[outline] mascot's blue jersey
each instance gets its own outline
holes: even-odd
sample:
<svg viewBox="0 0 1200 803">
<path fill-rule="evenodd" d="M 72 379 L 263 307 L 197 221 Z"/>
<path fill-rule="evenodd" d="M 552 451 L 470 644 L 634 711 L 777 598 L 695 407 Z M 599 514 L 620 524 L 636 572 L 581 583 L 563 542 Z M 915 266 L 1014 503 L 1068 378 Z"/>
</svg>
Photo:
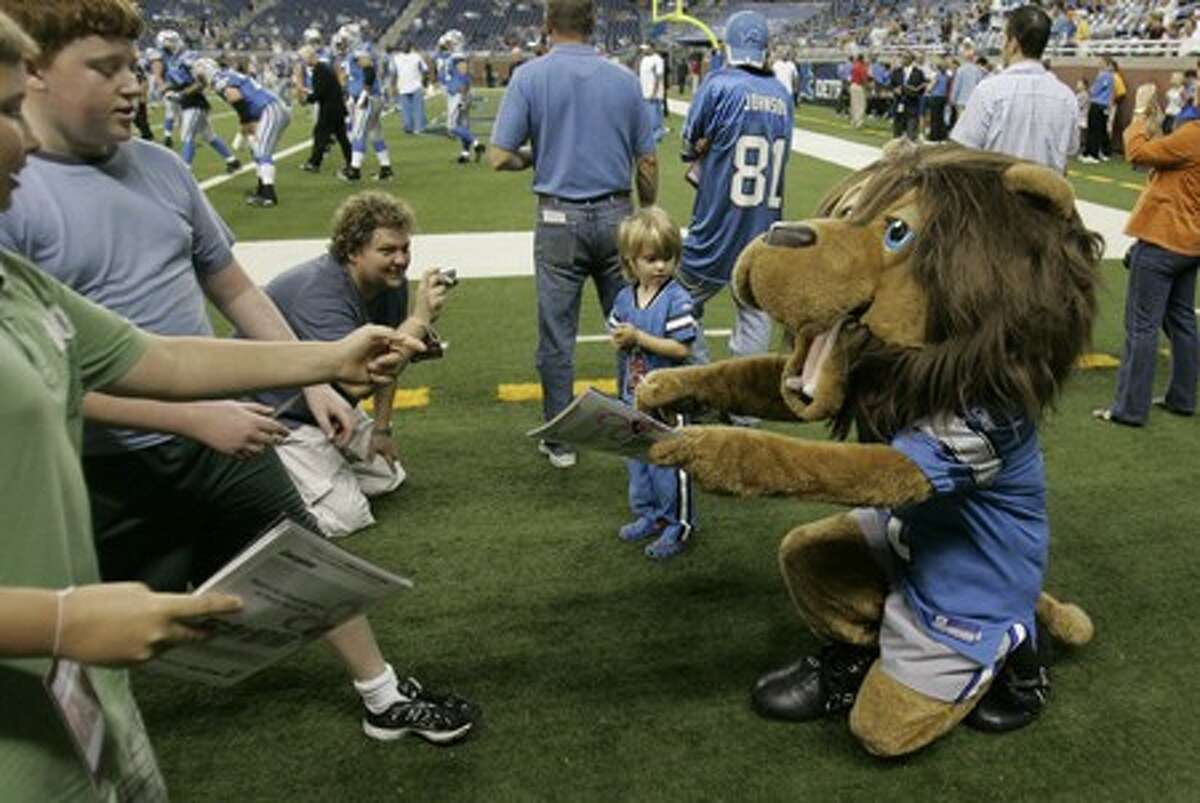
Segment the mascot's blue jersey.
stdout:
<svg viewBox="0 0 1200 803">
<path fill-rule="evenodd" d="M 471 83 L 469 75 L 459 72 L 459 67 L 467 62 L 467 55 L 459 52 L 451 55 L 446 59 L 446 77 L 444 83 L 448 93 L 452 95 L 458 95 L 469 89 Z"/>
<path fill-rule="evenodd" d="M 375 55 L 373 50 L 369 44 L 363 44 L 354 49 L 343 61 L 342 67 L 347 77 L 347 95 L 353 101 L 360 97 L 365 90 L 369 97 L 379 98 L 382 93 L 382 75 L 379 69 L 379 61 Z M 360 64 L 360 60 L 369 60 L 371 67 L 374 71 L 374 79 L 368 84 L 366 80 L 366 67 Z"/>
<path fill-rule="evenodd" d="M 670 339 L 685 343 L 693 341 L 698 333 L 693 311 L 693 302 L 689 293 L 675 281 L 668 280 L 644 309 L 637 305 L 635 286 L 627 286 L 620 291 L 614 302 L 608 321 L 610 330 L 622 323 L 628 323 L 652 336 Z M 680 365 L 679 361 L 638 348 L 618 351 L 618 383 L 621 399 L 632 403 L 634 391 L 646 374 L 655 369 Z"/>
<path fill-rule="evenodd" d="M 236 89 L 246 101 L 250 119 L 257 120 L 261 117 L 264 110 L 273 103 L 278 103 L 279 99 L 275 94 L 264 88 L 254 79 L 239 72 L 231 70 L 219 70 L 214 75 L 211 82 L 214 90 L 222 94 L 228 88 Z"/>
<path fill-rule="evenodd" d="M 794 107 L 790 93 L 773 75 L 732 68 L 709 74 L 691 105 L 683 133 L 684 146 L 693 146 L 701 139 L 710 141 L 709 151 L 701 158 L 699 183 L 683 252 L 682 266 L 687 273 L 713 282 L 727 282 L 738 255 L 749 242 L 780 219 L 783 205 L 784 173 L 790 152 Z"/>
<path fill-rule="evenodd" d="M 929 481 L 934 495 L 923 503 L 891 510 L 886 529 L 890 546 L 904 567 L 899 581 L 906 598 L 931 637 L 980 664 L 993 665 L 1005 634 L 1016 624 L 1023 624 L 1029 633 L 1035 633 L 1034 613 L 1047 561 L 1049 530 L 1046 506 L 1044 465 L 1035 426 L 1023 417 L 1001 418 L 977 409 L 960 416 L 937 416 L 917 422 L 894 437 L 891 445 L 911 460 Z"/>
</svg>

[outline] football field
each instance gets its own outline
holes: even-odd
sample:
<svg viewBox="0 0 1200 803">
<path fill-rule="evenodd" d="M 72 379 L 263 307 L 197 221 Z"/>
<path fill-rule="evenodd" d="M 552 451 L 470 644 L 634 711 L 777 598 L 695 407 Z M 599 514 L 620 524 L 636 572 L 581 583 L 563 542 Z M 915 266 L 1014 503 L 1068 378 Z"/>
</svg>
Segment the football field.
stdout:
<svg viewBox="0 0 1200 803">
<path fill-rule="evenodd" d="M 625 469 L 620 461 L 586 452 L 570 472 L 552 469 L 523 433 L 540 422 L 540 403 L 501 400 L 500 386 L 535 383 L 535 287 L 527 275 L 464 279 L 454 291 L 437 329 L 450 344 L 446 358 L 409 367 L 400 387 L 426 391 L 397 416 L 396 437 L 408 479 L 398 491 L 374 504 L 378 525 L 338 543 L 415 581 L 416 586 L 369 611 L 386 655 L 397 670 L 480 703 L 484 720 L 461 746 L 437 749 L 416 739 L 385 744 L 370 741 L 359 731 L 360 701 L 331 653 L 317 644 L 235 688 L 222 691 L 135 673 L 136 690 L 173 797 L 180 801 L 703 801 L 1063 801 L 1196 800 L 1200 781 L 1194 749 L 1200 691 L 1191 676 L 1200 628 L 1191 612 L 1200 558 L 1196 506 L 1197 423 L 1159 413 L 1141 430 L 1093 422 L 1088 412 L 1111 401 L 1114 369 L 1078 371 L 1043 429 L 1053 536 L 1047 588 L 1086 607 L 1098 627 L 1093 644 L 1058 658 L 1050 707 L 1032 727 L 1007 736 L 986 736 L 961 728 L 915 757 L 885 763 L 865 755 L 840 718 L 802 726 L 766 722 L 749 709 L 748 693 L 757 676 L 817 647 L 793 610 L 776 568 L 776 545 L 785 532 L 832 509 L 788 500 L 743 501 L 701 494 L 698 531 L 688 552 L 661 565 L 615 537 L 628 516 Z M 455 163 L 458 143 L 440 135 L 407 136 L 391 114 L 384 119 L 397 180 L 346 185 L 333 175 L 342 158 L 334 149 L 319 176 L 299 171 L 307 149 L 278 160 L 279 208 L 262 210 L 243 203 L 255 180 L 250 171 L 210 186 L 213 204 L 243 243 L 321 240 L 337 203 L 357 189 L 386 188 L 412 203 L 422 235 L 530 232 L 535 217 L 529 175 Z M 811 156 L 793 153 L 785 183 L 785 217 L 804 218 L 846 169 Z M 1072 167 L 1077 193 L 1089 201 L 1128 210 L 1143 179 L 1125 164 Z M 1125 275 L 1118 260 L 1106 260 L 1093 351 L 1120 356 Z M 693 197 L 677 157 L 679 116 L 660 148 L 660 204 L 685 225 Z M 854 132 L 828 110 L 804 106 L 797 123 L 811 131 L 878 146 L 885 138 L 882 123 Z M 602 380 L 614 375 L 614 351 L 606 342 L 584 342 L 576 349 L 577 378 Z M 310 134 L 309 112 L 298 108 L 280 149 L 302 144 Z M 581 335 L 603 332 L 594 292 L 584 296 Z M 733 316 L 726 294 L 707 309 L 708 328 L 728 328 Z M 195 161 L 197 179 L 220 178 L 220 162 L 207 147 Z M 488 241 L 462 237 L 473 261 L 489 263 Z M 823 425 L 777 426 L 801 437 L 827 438 Z M 235 118 L 221 115 L 213 126 L 231 138 Z M 498 92 L 485 96 L 480 117 L 493 116 Z M 724 338 L 711 338 L 715 358 L 727 355 Z M 1156 381 L 1167 381 L 1164 357 Z M 376 169 L 369 152 L 364 177 Z"/>
</svg>

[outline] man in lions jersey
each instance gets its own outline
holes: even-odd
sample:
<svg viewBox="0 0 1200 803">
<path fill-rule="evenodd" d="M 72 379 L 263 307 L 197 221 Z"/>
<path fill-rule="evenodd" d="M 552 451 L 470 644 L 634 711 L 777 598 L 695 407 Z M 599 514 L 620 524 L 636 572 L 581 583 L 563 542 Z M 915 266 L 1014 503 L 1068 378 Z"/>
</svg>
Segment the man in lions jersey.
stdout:
<svg viewBox="0 0 1200 803">
<path fill-rule="evenodd" d="M 443 81 L 447 94 L 447 127 L 450 133 L 459 140 L 461 147 L 457 161 L 461 164 L 467 163 L 473 155 L 477 163 L 486 149 L 471 133 L 469 116 L 471 83 L 468 58 L 464 51 L 465 40 L 461 32 L 452 30 L 443 35 L 440 46 L 444 43 L 448 53 L 443 62 L 444 75 Z"/>
<path fill-rule="evenodd" d="M 794 108 L 792 95 L 767 68 L 768 30 L 764 15 L 744 10 L 729 17 L 724 38 L 728 49 L 728 68 L 708 74 L 691 105 L 683 132 L 685 161 L 694 162 L 687 174 L 697 190 L 683 251 L 679 280 L 695 300 L 695 318 L 701 319 L 704 303 L 728 284 L 737 258 L 743 248 L 781 218 L 785 170 L 791 145 Z M 739 305 L 729 347 L 736 357 L 767 351 L 771 323 L 766 313 Z M 693 347 L 693 362 L 708 363 L 709 355 L 702 328 Z"/>
<path fill-rule="evenodd" d="M 227 172 L 232 173 L 242 166 L 224 140 L 213 131 L 208 116 L 210 107 L 203 90 L 192 69 L 200 57 L 194 50 L 184 50 L 183 38 L 175 31 L 163 31 L 158 38 L 162 48 L 166 88 L 164 104 L 175 104 L 178 111 L 178 129 L 182 159 L 190 166 L 194 160 L 197 139 L 205 141 L 224 159 Z M 169 130 L 164 144 L 171 142 Z"/>
<path fill-rule="evenodd" d="M 255 192 L 247 198 L 247 204 L 258 207 L 273 207 L 279 203 L 274 184 L 275 170 L 273 155 L 275 147 L 290 122 L 290 113 L 278 96 L 262 87 L 256 80 L 234 70 L 222 69 L 212 59 L 199 59 L 194 67 L 197 78 L 228 102 L 237 113 L 242 130 L 248 136 L 253 133 L 253 156 L 257 167 L 258 183 Z"/>
<path fill-rule="evenodd" d="M 380 168 L 375 178 L 382 181 L 393 177 L 389 154 L 380 121 L 383 104 L 383 76 L 380 63 L 371 44 L 358 39 L 355 30 L 343 27 L 334 38 L 334 51 L 345 85 L 347 100 L 351 108 L 351 124 L 350 137 L 352 149 L 351 165 L 340 172 L 338 176 L 347 181 L 360 181 L 368 139 L 371 139 Z"/>
</svg>

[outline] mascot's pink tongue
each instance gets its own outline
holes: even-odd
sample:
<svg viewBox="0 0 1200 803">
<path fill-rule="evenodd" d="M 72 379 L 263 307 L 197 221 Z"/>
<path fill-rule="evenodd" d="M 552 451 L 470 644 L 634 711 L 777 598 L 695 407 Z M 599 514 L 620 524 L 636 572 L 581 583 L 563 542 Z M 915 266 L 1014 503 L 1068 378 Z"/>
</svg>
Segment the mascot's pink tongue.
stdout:
<svg viewBox="0 0 1200 803">
<path fill-rule="evenodd" d="M 839 319 L 831 329 L 815 337 L 809 347 L 801 374 L 797 377 L 789 377 L 786 381 L 786 385 L 789 389 L 800 393 L 810 401 L 815 398 L 820 375 L 823 367 L 831 355 L 841 329 L 845 319 Z"/>
</svg>

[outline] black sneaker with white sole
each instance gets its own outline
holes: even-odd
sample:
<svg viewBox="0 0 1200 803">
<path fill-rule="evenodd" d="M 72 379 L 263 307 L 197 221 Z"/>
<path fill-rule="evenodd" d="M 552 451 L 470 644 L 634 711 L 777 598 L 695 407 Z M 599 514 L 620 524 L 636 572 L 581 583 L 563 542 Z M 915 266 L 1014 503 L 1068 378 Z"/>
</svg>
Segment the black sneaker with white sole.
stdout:
<svg viewBox="0 0 1200 803">
<path fill-rule="evenodd" d="M 382 741 L 393 741 L 411 732 L 433 744 L 448 745 L 465 738 L 474 724 L 473 717 L 458 705 L 443 701 L 416 698 L 398 701 L 381 713 L 366 712 L 362 724 L 364 733 L 371 738 Z"/>
</svg>

